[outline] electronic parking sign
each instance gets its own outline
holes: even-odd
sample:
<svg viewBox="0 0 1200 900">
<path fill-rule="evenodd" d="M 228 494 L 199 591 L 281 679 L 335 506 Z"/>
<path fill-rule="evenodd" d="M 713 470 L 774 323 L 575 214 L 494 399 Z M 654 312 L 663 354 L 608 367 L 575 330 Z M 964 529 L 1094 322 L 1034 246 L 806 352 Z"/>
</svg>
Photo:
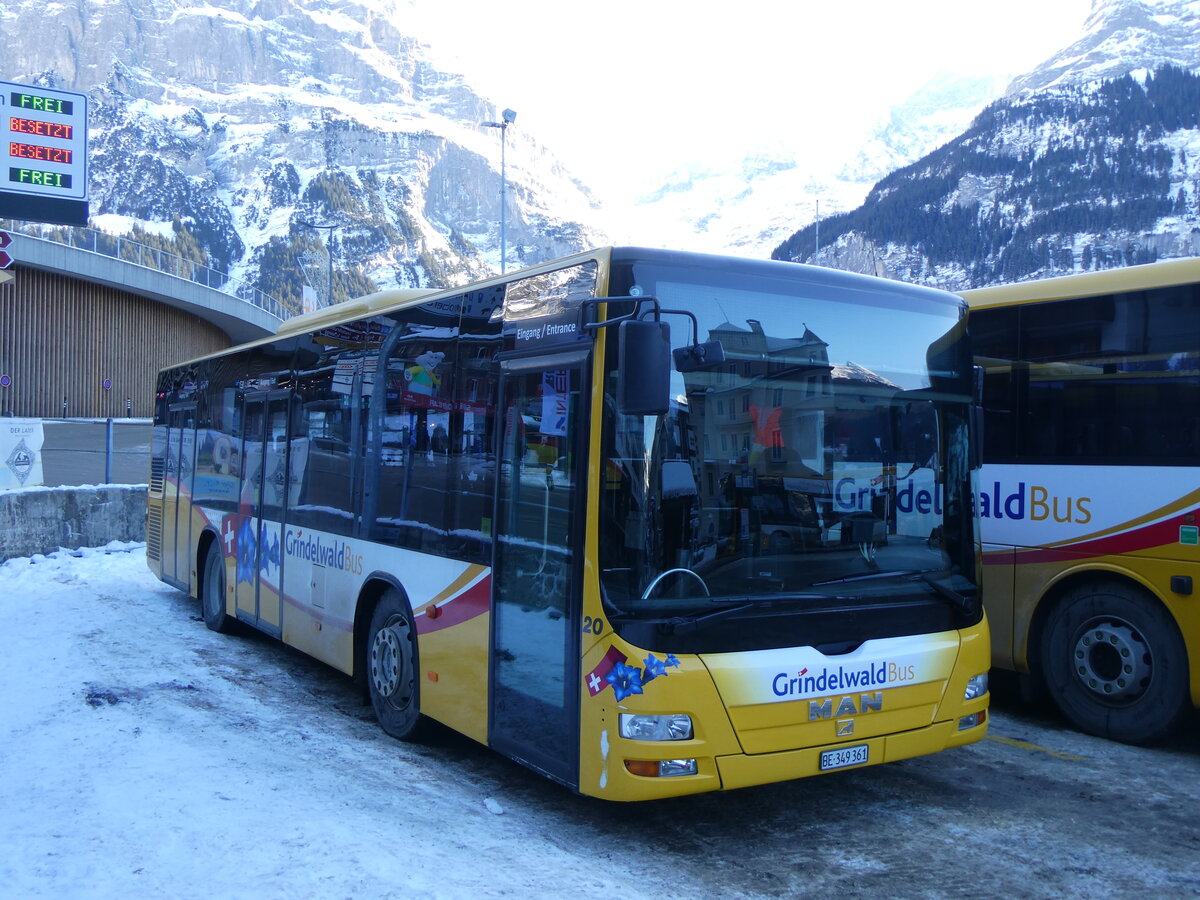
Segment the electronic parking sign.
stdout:
<svg viewBox="0 0 1200 900">
<path fill-rule="evenodd" d="M 0 216 L 24 221 L 71 225 L 86 225 L 88 216 L 87 128 L 87 96 L 82 94 L 9 82 L 0 82 Z"/>
</svg>

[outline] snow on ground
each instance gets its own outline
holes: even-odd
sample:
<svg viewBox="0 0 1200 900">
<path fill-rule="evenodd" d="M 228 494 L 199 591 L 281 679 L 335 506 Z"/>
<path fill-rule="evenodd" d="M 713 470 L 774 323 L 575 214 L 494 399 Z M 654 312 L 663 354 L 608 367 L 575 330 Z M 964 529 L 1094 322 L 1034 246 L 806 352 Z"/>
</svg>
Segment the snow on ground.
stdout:
<svg viewBox="0 0 1200 900">
<path fill-rule="evenodd" d="M 349 679 L 262 636 L 220 636 L 204 628 L 195 602 L 157 580 L 146 567 L 143 544 L 111 544 L 107 547 L 10 560 L 0 565 L 0 612 L 6 625 L 0 673 L 0 892 L 4 897 L 555 897 L 576 894 L 630 898 L 703 893 L 687 878 L 655 876 L 637 850 L 610 859 L 602 830 L 571 823 L 586 801 L 460 736 L 445 734 L 426 746 L 402 744 L 382 735 Z"/>
<path fill-rule="evenodd" d="M 615 898 L 635 900 L 868 897 L 942 900 L 1063 897 L 1179 897 L 1199 895 L 1200 720 L 1164 748 L 1127 747 L 1070 731 L 1057 717 L 992 708 L 987 740 L 940 754 L 775 785 L 640 804 L 607 803 L 580 797 L 459 735 L 440 730 L 426 745 L 402 744 L 383 735 L 348 678 L 266 637 L 214 635 L 200 621 L 196 602 L 158 582 L 146 568 L 143 544 L 113 545 L 104 550 L 65 551 L 0 563 L 0 614 L 5 624 L 0 665 L 0 898 L 322 898 Z"/>
</svg>

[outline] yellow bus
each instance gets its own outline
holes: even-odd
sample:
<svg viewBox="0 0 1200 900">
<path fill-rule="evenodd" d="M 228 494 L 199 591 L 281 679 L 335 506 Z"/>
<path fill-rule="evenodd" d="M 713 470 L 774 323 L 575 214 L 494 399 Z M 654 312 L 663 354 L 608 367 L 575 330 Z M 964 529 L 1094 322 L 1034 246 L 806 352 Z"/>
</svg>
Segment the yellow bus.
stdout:
<svg viewBox="0 0 1200 900">
<path fill-rule="evenodd" d="M 159 577 L 198 598 L 209 628 L 254 627 L 360 680 L 386 733 L 409 740 L 434 719 L 585 795 L 631 801 L 760 784 L 901 759 L 979 740 L 985 735 L 990 641 L 977 584 L 978 548 L 971 511 L 973 374 L 962 300 L 954 295 L 819 268 L 632 248 L 606 248 L 462 287 L 415 297 L 387 291 L 289 321 L 271 338 L 165 370 L 159 382 L 148 515 L 147 561 Z"/>
<path fill-rule="evenodd" d="M 1200 605 L 1196 592 L 1200 560 L 1200 259 L 1183 259 L 965 292 L 976 361 L 985 371 L 984 461 L 977 498 L 984 552 L 984 596 L 992 632 L 994 665 L 1021 673 L 1036 690 L 1043 685 L 1068 719 L 1084 731 L 1129 743 L 1149 743 L 1169 735 L 1200 701 Z"/>
</svg>

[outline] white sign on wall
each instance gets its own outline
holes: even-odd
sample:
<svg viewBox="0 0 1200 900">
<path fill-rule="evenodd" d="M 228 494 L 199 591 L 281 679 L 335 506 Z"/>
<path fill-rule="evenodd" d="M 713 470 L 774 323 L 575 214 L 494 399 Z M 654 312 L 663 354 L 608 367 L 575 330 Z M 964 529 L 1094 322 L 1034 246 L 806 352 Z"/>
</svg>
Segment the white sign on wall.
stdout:
<svg viewBox="0 0 1200 900">
<path fill-rule="evenodd" d="M 0 418 L 0 489 L 7 489 L 41 485 L 43 481 L 41 454 L 44 436 L 42 422 L 35 419 Z"/>
</svg>

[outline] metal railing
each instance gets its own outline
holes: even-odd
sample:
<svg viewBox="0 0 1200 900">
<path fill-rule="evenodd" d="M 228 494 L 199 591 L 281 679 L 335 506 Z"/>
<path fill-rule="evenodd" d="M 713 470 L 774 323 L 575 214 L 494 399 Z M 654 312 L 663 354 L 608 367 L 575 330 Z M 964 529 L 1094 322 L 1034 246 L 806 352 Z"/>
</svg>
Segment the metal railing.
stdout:
<svg viewBox="0 0 1200 900">
<path fill-rule="evenodd" d="M 0 219 L 0 229 L 45 242 L 62 244 L 86 251 L 113 258 L 198 284 L 247 302 L 283 321 L 300 312 L 250 284 L 209 266 L 122 236 L 109 234 L 92 228 L 54 226 Z"/>
</svg>

